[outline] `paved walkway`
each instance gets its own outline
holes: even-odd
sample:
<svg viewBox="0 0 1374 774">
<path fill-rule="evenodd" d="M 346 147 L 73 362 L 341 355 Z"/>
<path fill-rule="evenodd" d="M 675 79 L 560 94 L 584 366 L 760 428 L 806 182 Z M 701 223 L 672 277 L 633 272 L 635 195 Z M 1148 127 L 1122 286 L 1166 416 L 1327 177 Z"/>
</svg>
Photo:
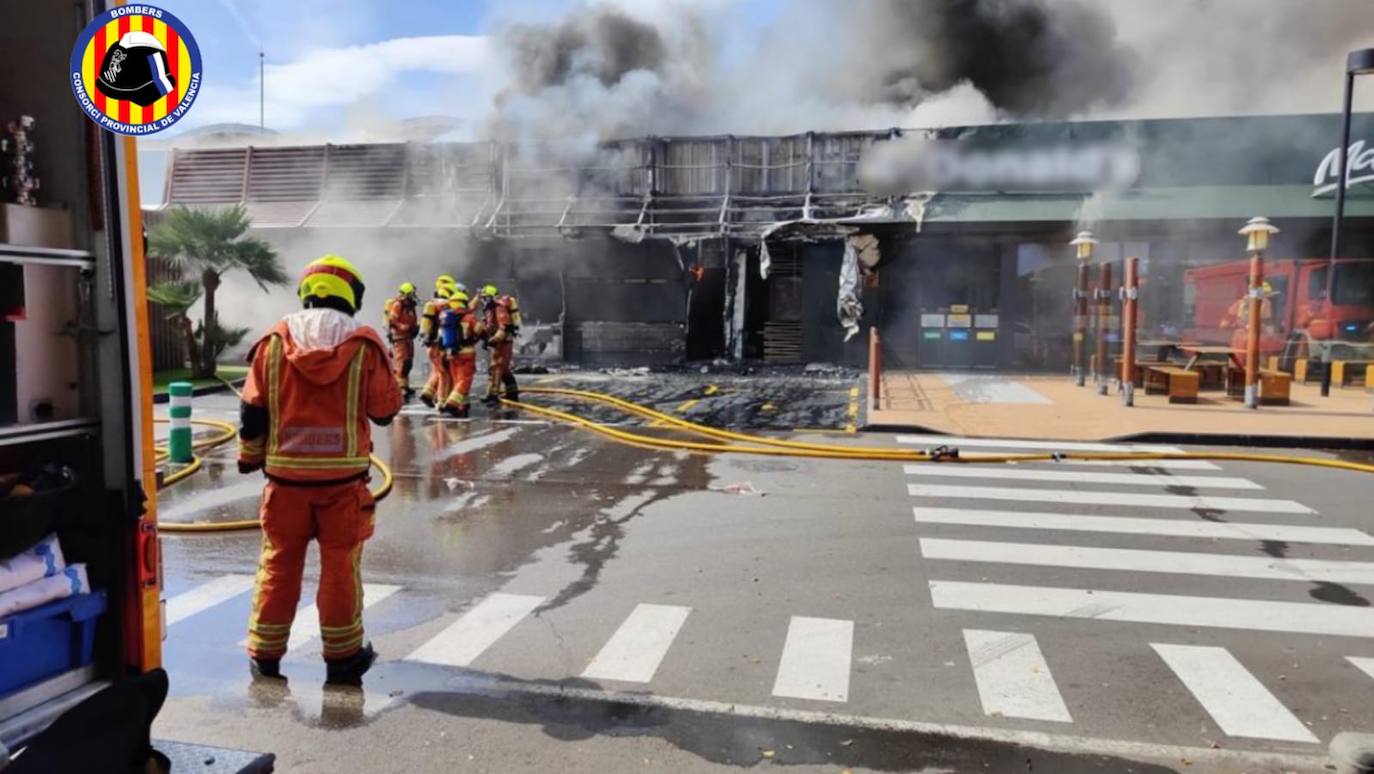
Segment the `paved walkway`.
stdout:
<svg viewBox="0 0 1374 774">
<path fill-rule="evenodd" d="M 1247 410 L 1236 400 L 1228 399 L 1223 392 L 1204 392 L 1197 405 L 1169 405 L 1166 396 L 1145 395 L 1138 387 L 1135 407 L 1122 407 L 1114 386 L 1108 396 L 1100 396 L 1091 383 L 1079 388 L 1066 376 L 917 372 L 890 372 L 883 374 L 878 408 L 869 407 L 868 421 L 870 425 L 919 427 L 952 435 L 1040 438 L 1056 440 L 1100 440 L 1149 433 L 1184 433 L 1312 438 L 1374 438 L 1374 396 L 1363 387 L 1333 388 L 1329 398 L 1321 398 L 1318 385 L 1293 384 L 1291 405 Z"/>
</svg>

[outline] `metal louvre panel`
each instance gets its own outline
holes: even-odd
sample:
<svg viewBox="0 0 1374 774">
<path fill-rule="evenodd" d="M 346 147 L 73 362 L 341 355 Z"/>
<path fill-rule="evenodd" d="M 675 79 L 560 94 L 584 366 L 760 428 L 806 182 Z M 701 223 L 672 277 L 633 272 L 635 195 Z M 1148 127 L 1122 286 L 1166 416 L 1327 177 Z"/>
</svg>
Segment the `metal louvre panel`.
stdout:
<svg viewBox="0 0 1374 774">
<path fill-rule="evenodd" d="M 399 200 L 403 194 L 405 167 L 405 146 L 401 144 L 329 145 L 324 198 L 354 200 L 377 199 Z"/>
<path fill-rule="evenodd" d="M 319 199 L 325 172 L 326 146 L 313 146 L 309 147 L 253 148 L 248 176 L 247 200 L 260 202 L 275 201 L 314 201 Z"/>
<path fill-rule="evenodd" d="M 314 201 L 250 202 L 244 204 L 254 228 L 295 227 L 300 226 L 309 214 L 318 204 Z"/>
<path fill-rule="evenodd" d="M 173 153 L 170 178 L 169 204 L 180 204 L 238 202 L 243 198 L 244 173 L 248 152 L 246 148 L 187 151 Z"/>
</svg>

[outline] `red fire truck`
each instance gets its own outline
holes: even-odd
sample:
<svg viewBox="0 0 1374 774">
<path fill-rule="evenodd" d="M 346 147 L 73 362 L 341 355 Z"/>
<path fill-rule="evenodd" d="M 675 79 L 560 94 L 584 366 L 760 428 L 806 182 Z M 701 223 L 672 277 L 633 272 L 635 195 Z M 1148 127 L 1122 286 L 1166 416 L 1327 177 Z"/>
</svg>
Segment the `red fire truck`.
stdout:
<svg viewBox="0 0 1374 774">
<path fill-rule="evenodd" d="M 0 74 L 1 190 L 10 194 L 0 198 L 0 560 L 44 545 L 47 558 L 78 570 L 68 596 L 54 601 L 13 605 L 0 612 L 0 769 L 16 751 L 15 769 L 32 768 L 25 748 L 60 716 L 105 689 L 162 666 L 163 625 L 160 555 L 156 519 L 157 474 L 154 444 L 147 294 L 135 140 L 105 132 L 82 115 L 68 83 L 67 58 L 81 28 L 105 3 L 41 1 L 9 8 L 0 27 L 0 48 L 14 55 Z M 159 742 L 156 747 L 186 769 L 189 755 L 198 771 L 269 771 L 272 757 L 218 750 L 210 755 L 186 745 Z M 90 728 L 90 748 L 99 751 L 101 729 Z M 64 739 L 59 743 L 81 747 L 82 739 Z M 37 196 L 12 197 L 18 189 Z"/>
<path fill-rule="evenodd" d="M 1327 297 L 1329 262 L 1323 258 L 1265 260 L 1264 275 L 1269 287 L 1268 303 L 1269 317 L 1262 323 L 1261 352 L 1283 356 L 1287 368 L 1296 357 L 1319 359 L 1363 359 L 1352 344 L 1369 344 L 1374 336 L 1374 259 L 1340 259 L 1336 262 L 1332 297 Z M 1245 348 L 1246 319 L 1242 307 L 1235 304 L 1247 294 L 1249 263 L 1247 259 L 1192 269 L 1185 273 L 1184 301 L 1187 318 L 1184 335 L 1187 340 Z"/>
</svg>

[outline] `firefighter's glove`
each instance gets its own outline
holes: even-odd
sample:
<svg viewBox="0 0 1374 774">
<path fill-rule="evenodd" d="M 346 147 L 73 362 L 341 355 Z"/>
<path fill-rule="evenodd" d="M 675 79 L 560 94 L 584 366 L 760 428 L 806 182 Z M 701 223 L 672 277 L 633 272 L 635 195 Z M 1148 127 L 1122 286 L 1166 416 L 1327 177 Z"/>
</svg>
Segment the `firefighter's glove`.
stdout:
<svg viewBox="0 0 1374 774">
<path fill-rule="evenodd" d="M 264 465 L 264 461 L 246 461 L 241 459 L 237 461 L 239 474 L 249 474 L 263 469 Z"/>
</svg>

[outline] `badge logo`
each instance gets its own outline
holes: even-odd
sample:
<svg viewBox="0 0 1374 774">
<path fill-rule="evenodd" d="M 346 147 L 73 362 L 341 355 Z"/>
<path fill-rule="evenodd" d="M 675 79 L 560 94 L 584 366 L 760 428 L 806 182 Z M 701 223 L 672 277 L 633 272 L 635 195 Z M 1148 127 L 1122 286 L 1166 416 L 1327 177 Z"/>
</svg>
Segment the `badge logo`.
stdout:
<svg viewBox="0 0 1374 774">
<path fill-rule="evenodd" d="M 71 53 L 70 74 L 74 96 L 85 114 L 105 130 L 138 137 L 167 129 L 186 115 L 199 92 L 201 77 L 201 58 L 199 48 L 186 26 L 171 13 L 150 5 L 132 4 L 114 7 L 97 16 L 81 33 Z"/>
</svg>

